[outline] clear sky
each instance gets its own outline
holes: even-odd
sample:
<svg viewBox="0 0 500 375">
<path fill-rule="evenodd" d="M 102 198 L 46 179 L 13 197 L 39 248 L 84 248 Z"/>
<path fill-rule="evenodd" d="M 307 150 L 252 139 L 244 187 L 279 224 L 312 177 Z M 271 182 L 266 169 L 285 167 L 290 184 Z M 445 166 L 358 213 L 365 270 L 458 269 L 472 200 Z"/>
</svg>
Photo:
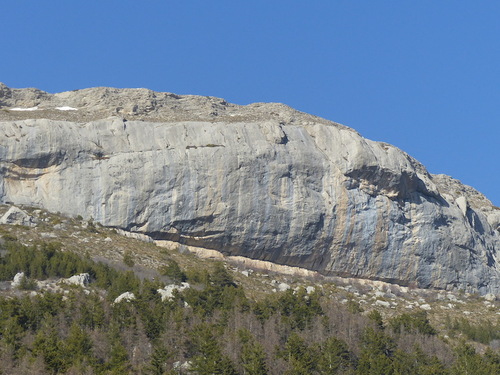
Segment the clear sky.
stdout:
<svg viewBox="0 0 500 375">
<path fill-rule="evenodd" d="M 36 87 L 49 92 L 58 92 L 95 86 L 144 87 L 159 91 L 216 96 L 238 104 L 257 102 L 282 102 L 300 110 L 342 123 L 355 129 L 368 138 L 394 144 L 422 162 L 431 172 L 448 174 L 481 191 L 496 205 L 500 207 L 500 20 L 500 1 L 422 0 L 416 1 L 354 0 L 292 1 L 237 1 L 173 1 L 165 0 L 131 1 L 1 0 L 0 22 L 1 36 L 0 81 L 11 87 Z"/>
</svg>

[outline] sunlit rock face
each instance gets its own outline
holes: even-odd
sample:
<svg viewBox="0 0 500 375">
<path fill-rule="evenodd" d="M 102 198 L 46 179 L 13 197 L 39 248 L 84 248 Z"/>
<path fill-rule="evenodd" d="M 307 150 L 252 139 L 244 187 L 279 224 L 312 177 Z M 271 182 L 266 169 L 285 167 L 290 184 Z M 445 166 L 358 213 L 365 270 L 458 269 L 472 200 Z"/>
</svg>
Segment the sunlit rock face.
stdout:
<svg viewBox="0 0 500 375">
<path fill-rule="evenodd" d="M 56 212 L 93 219 L 105 225 L 144 233 L 153 237 L 221 251 L 226 254 L 237 255 L 315 270 L 323 274 L 373 279 L 426 288 L 461 289 L 483 293 L 500 294 L 500 273 L 497 261 L 500 250 L 500 212 L 480 193 L 445 175 L 430 175 L 421 164 L 394 146 L 365 139 L 350 128 L 299 112 L 280 104 L 257 104 L 238 106 L 213 97 L 180 96 L 141 89 L 122 89 L 96 88 L 51 95 L 34 89 L 16 90 L 0 85 L 0 196 L 3 203 L 38 206 Z"/>
</svg>

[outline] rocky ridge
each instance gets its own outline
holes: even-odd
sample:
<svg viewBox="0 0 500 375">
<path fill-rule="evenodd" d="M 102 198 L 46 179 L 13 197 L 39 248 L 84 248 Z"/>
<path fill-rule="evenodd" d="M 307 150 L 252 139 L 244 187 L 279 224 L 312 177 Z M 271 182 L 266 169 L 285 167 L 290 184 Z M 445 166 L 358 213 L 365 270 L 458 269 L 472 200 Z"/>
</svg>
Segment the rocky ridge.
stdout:
<svg viewBox="0 0 500 375">
<path fill-rule="evenodd" d="M 394 146 L 365 139 L 353 130 L 342 125 L 299 112 L 281 104 L 233 105 L 219 98 L 175 95 L 142 89 L 96 88 L 53 94 L 34 89 L 12 89 L 0 84 L 0 194 L 2 202 L 42 207 L 54 212 L 94 219 L 104 225 L 145 234 L 156 240 L 165 240 L 222 252 L 227 255 L 240 256 L 310 269 L 326 275 L 364 278 L 418 287 L 500 294 L 500 268 L 497 261 L 500 249 L 500 211 L 480 193 L 447 176 L 429 174 L 420 163 Z"/>
</svg>

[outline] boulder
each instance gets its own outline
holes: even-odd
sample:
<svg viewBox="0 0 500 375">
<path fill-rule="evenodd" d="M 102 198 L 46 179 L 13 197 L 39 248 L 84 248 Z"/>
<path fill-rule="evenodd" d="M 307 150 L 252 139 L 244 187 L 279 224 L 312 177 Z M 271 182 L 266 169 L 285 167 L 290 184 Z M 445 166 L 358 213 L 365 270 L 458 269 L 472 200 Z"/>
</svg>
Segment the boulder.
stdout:
<svg viewBox="0 0 500 375">
<path fill-rule="evenodd" d="M 0 218 L 0 224 L 15 225 L 19 225 L 32 227 L 36 226 L 36 219 L 25 211 L 17 207 L 13 206 Z"/>
<path fill-rule="evenodd" d="M 19 288 L 22 282 L 25 277 L 25 276 L 24 272 L 18 272 L 20 273 L 16 273 L 11 284 L 11 287 L 14 288 Z"/>
<path fill-rule="evenodd" d="M 82 274 L 71 276 L 71 277 L 64 280 L 66 284 L 76 285 L 78 286 L 85 287 L 89 284 L 90 280 L 90 275 L 87 273 L 82 273 Z"/>
<path fill-rule="evenodd" d="M 114 304 L 119 303 L 123 301 L 125 302 L 129 302 L 136 299 L 135 294 L 131 292 L 124 292 L 116 298 L 115 297 Z"/>
<path fill-rule="evenodd" d="M 174 291 L 181 291 L 185 289 L 190 288 L 190 284 L 183 281 L 180 285 L 176 284 L 167 285 L 162 289 L 158 289 L 157 291 L 161 296 L 161 300 L 163 301 L 172 299 L 174 296 Z"/>
</svg>

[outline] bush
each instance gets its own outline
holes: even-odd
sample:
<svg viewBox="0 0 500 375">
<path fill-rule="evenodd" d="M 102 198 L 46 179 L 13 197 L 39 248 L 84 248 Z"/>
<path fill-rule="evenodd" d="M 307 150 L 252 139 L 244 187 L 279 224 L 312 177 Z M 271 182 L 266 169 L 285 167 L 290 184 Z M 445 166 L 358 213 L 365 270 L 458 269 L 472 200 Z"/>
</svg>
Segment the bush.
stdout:
<svg viewBox="0 0 500 375">
<path fill-rule="evenodd" d="M 167 266 L 163 267 L 161 271 L 162 275 L 169 277 L 173 282 L 178 283 L 184 282 L 187 280 L 187 276 L 185 272 L 184 273 L 178 264 L 175 260 L 171 260 Z"/>
<path fill-rule="evenodd" d="M 130 251 L 126 251 L 123 257 L 123 262 L 129 267 L 133 267 L 135 264 L 134 260 Z"/>
<path fill-rule="evenodd" d="M 423 311 L 419 311 L 414 313 L 404 313 L 390 320 L 389 323 L 394 332 L 399 333 L 403 332 L 410 333 L 418 333 L 428 335 L 436 335 L 436 330 L 431 326 L 427 316 L 427 312 Z"/>
</svg>

